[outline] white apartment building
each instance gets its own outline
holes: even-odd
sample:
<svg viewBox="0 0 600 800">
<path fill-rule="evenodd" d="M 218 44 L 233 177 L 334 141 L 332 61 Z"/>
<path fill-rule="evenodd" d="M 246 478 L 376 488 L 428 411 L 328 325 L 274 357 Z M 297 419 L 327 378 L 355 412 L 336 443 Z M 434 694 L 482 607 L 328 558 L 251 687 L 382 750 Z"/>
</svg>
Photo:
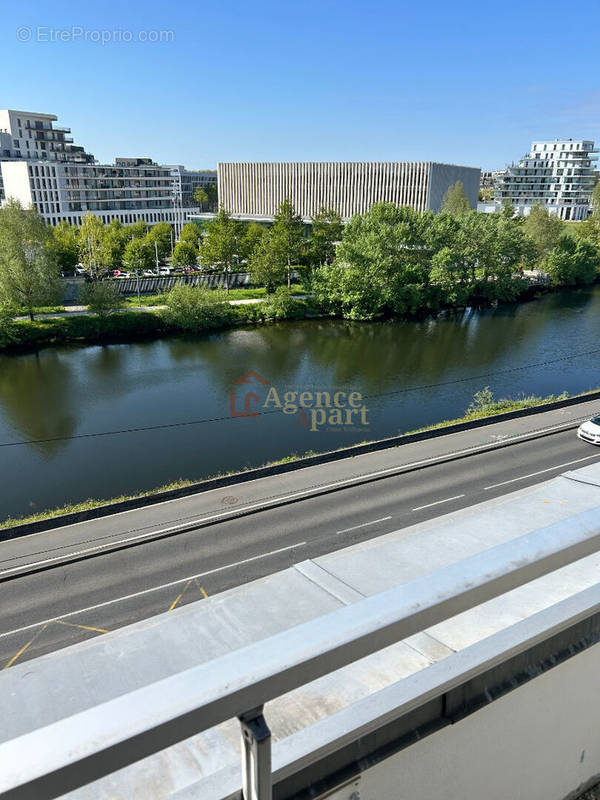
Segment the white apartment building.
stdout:
<svg viewBox="0 0 600 800">
<path fill-rule="evenodd" d="M 552 213 L 565 220 L 581 220 L 588 216 L 592 192 L 596 179 L 592 162 L 596 159 L 593 140 L 557 140 L 532 142 L 531 151 L 522 158 L 517 165 L 513 164 L 497 177 L 495 184 L 495 198 L 498 204 L 509 200 L 519 214 L 528 215 L 534 205 L 541 203 Z"/>
<path fill-rule="evenodd" d="M 198 206 L 193 200 L 193 191 L 196 185 L 216 182 L 216 172 L 186 171 L 183 166 L 158 165 L 149 158 L 117 158 L 114 164 L 98 164 L 93 155 L 73 143 L 69 128 L 54 127 L 56 115 L 8 110 L 0 111 L 0 200 L 16 198 L 25 206 L 33 206 L 49 225 L 55 225 L 62 221 L 78 226 L 88 212 L 98 216 L 107 224 L 116 219 L 127 225 L 142 219 L 150 224 L 166 220 L 178 230 L 191 214 L 198 211 Z"/>
</svg>

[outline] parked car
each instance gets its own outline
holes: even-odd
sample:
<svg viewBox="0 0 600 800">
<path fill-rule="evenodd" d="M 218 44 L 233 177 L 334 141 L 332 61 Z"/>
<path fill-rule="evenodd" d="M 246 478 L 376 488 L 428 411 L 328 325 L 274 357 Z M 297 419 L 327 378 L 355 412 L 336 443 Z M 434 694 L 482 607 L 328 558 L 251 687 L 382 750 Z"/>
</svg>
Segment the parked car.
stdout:
<svg viewBox="0 0 600 800">
<path fill-rule="evenodd" d="M 167 276 L 172 274 L 172 269 L 169 267 L 160 267 L 159 270 L 159 275 L 167 275 Z"/>
<path fill-rule="evenodd" d="M 589 420 L 580 425 L 577 431 L 577 437 L 589 443 L 600 445 L 600 415 L 596 415 Z"/>
<path fill-rule="evenodd" d="M 83 276 L 83 275 L 87 275 L 87 269 L 81 264 L 77 264 L 75 267 L 75 274 Z"/>
<path fill-rule="evenodd" d="M 117 270 L 113 271 L 113 277 L 122 279 L 129 278 L 131 277 L 130 273 L 120 270 Z"/>
</svg>

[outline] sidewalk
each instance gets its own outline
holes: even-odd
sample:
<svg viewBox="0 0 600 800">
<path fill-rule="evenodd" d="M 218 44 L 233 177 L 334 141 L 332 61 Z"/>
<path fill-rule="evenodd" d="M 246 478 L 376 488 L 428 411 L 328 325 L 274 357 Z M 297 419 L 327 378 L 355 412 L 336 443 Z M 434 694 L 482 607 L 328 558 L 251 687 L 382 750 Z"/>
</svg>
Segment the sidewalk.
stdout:
<svg viewBox="0 0 600 800">
<path fill-rule="evenodd" d="M 31 534 L 2 542 L 1 571 L 47 556 L 39 553 L 42 548 L 39 537 L 52 538 L 57 558 L 64 549 L 87 543 L 92 550 L 108 548 L 124 541 L 151 539 L 156 532 L 164 533 L 192 526 L 199 527 L 257 510 L 312 496 L 389 474 L 399 473 L 430 464 L 452 460 L 461 454 L 467 455 L 501 447 L 522 437 L 534 437 L 545 431 L 575 426 L 599 411 L 600 401 L 594 400 L 567 407 L 500 422 L 452 434 L 444 434 L 428 439 L 243 482 L 163 501 L 54 529 Z"/>
<path fill-rule="evenodd" d="M 35 319 L 49 319 L 80 315 L 94 315 L 89 311 L 87 306 L 79 305 L 73 305 L 71 306 L 65 306 L 65 312 L 35 314 Z M 158 305 L 156 306 L 129 306 L 126 308 L 120 309 L 115 313 L 125 313 L 133 311 L 137 312 L 165 310 L 169 307 L 165 305 Z M 265 298 L 252 298 L 248 299 L 230 300 L 229 304 L 233 306 L 242 305 L 255 304 L 263 302 Z M 30 318 L 26 315 L 15 316 L 15 320 L 27 320 Z M 307 295 L 297 295 L 294 299 L 305 299 Z"/>
</svg>

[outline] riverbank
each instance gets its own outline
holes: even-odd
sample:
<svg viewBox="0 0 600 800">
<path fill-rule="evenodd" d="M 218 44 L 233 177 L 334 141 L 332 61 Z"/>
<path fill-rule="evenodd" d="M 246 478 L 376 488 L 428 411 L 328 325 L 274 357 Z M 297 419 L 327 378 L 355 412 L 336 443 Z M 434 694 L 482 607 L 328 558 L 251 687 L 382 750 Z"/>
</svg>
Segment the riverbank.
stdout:
<svg viewBox="0 0 600 800">
<path fill-rule="evenodd" d="M 469 422 L 489 420 L 512 412 L 533 409 L 544 411 L 544 405 L 557 404 L 568 399 L 575 402 L 578 400 L 585 401 L 586 397 L 595 394 L 599 390 L 592 390 L 571 397 L 565 392 L 557 396 L 540 397 L 532 395 L 527 397 L 494 399 L 487 386 L 475 394 L 473 401 L 463 416 L 450 420 L 444 420 L 434 424 L 405 434 L 407 442 L 416 434 L 435 431 L 444 432 L 445 428 L 459 426 Z M 96 499 L 90 498 L 80 503 L 66 504 L 60 507 L 17 518 L 10 518 L 0 522 L 0 531 L 20 525 L 25 525 L 132 501 L 146 499 L 150 503 L 188 487 L 200 485 L 198 480 L 183 478 L 159 487 L 129 495 L 122 495 L 108 499 Z M 301 455 L 295 454 L 270 462 L 258 467 L 206 476 L 201 482 L 243 475 L 249 472 L 254 472 L 286 464 L 300 464 L 319 455 L 313 451 L 308 451 Z M 331 452 L 339 458 L 346 458 L 349 448 L 344 447 Z M 364 441 L 354 447 L 372 446 L 376 442 Z M 394 446 L 399 446 L 403 443 L 399 441 Z"/>
<path fill-rule="evenodd" d="M 289 319 L 296 320 L 321 318 L 341 319 L 334 314 L 322 308 L 311 295 L 301 294 L 302 287 L 295 287 L 288 293 L 266 295 L 264 290 L 236 290 L 240 296 L 228 301 L 232 312 L 216 323 L 212 320 L 205 325 L 198 325 L 195 330 L 177 324 L 169 314 L 169 306 L 158 304 L 165 300 L 167 296 L 159 295 L 146 298 L 142 306 L 133 306 L 131 297 L 124 309 L 100 316 L 79 307 L 74 311 L 62 310 L 40 315 L 33 321 L 22 317 L 14 319 L 0 318 L 0 353 L 27 353 L 41 348 L 69 344 L 124 344 L 161 338 L 181 334 L 218 332 L 245 325 L 259 324 Z M 511 304 L 530 301 L 536 296 L 550 291 L 528 288 Z M 398 316 L 397 319 L 419 319 L 437 314 L 420 314 L 415 316 Z M 449 306 L 437 311 L 459 310 L 464 307 Z M 480 304 L 473 307 L 486 307 Z"/>
</svg>

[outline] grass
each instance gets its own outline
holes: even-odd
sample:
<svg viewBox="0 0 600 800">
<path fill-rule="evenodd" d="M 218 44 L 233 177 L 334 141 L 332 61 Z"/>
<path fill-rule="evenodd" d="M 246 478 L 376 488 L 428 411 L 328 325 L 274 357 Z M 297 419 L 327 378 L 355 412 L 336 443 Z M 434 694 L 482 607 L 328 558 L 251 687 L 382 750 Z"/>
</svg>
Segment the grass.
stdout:
<svg viewBox="0 0 600 800">
<path fill-rule="evenodd" d="M 462 417 L 438 422 L 432 425 L 409 431 L 406 435 L 438 429 L 469 421 L 495 416 L 509 412 L 547 404 L 560 400 L 566 399 L 570 396 L 566 391 L 558 395 L 551 395 L 544 397 L 532 395 L 514 399 L 510 398 L 491 399 L 488 403 L 481 404 L 473 403 Z M 594 390 L 576 396 L 584 396 Z"/>
<path fill-rule="evenodd" d="M 221 477 L 225 477 L 257 469 L 257 466 L 221 473 L 196 480 L 188 479 L 180 479 L 153 489 L 130 495 L 123 495 L 109 499 L 91 499 L 75 504 L 68 504 L 58 508 L 46 510 L 22 518 L 10 518 L 0 522 L 0 531 L 14 526 L 51 519 L 62 515 L 84 511 L 119 502 L 152 496 L 163 492 L 187 487 L 196 483 Z M 568 393 L 564 392 L 558 396 L 552 395 L 543 398 L 533 395 L 515 399 L 505 398 L 495 400 L 486 386 L 484 389 L 476 393 L 472 404 L 463 416 L 455 419 L 442 421 L 429 426 L 410 431 L 402 435 L 407 435 L 439 429 L 463 422 L 491 417 L 511 411 L 547 404 L 569 397 Z M 315 451 L 310 450 L 300 455 L 294 453 L 277 460 L 266 463 L 263 467 L 275 466 L 294 462 L 319 454 Z M 366 440 L 349 447 L 371 444 L 372 440 Z M 572 397 L 583 397 L 597 390 L 590 390 Z M 334 451 L 341 453 L 350 448 L 344 447 Z"/>
<path fill-rule="evenodd" d="M 27 516 L 16 518 L 9 518 L 0 522 L 0 531 L 15 526 L 47 520 L 68 514 L 81 512 L 120 502 L 147 497 L 170 491 L 187 487 L 196 483 L 237 474 L 260 468 L 262 467 L 247 467 L 240 470 L 234 470 L 195 480 L 189 479 L 180 479 L 152 489 L 129 495 L 121 495 L 108 499 L 96 499 L 90 498 L 79 503 L 67 504 L 57 508 L 44 510 Z M 300 455 L 293 454 L 265 464 L 261 466 L 268 467 L 288 463 L 318 454 L 312 450 Z"/>
<path fill-rule="evenodd" d="M 167 296 L 166 292 L 152 295 L 142 295 L 139 304 L 137 295 L 128 296 L 125 301 L 127 306 L 158 306 L 166 304 Z M 231 289 L 228 298 L 230 300 L 255 299 L 262 299 L 266 297 L 266 291 L 264 287 L 246 288 Z M 305 293 L 304 288 L 301 284 L 292 284 L 292 294 L 300 295 Z"/>
</svg>

